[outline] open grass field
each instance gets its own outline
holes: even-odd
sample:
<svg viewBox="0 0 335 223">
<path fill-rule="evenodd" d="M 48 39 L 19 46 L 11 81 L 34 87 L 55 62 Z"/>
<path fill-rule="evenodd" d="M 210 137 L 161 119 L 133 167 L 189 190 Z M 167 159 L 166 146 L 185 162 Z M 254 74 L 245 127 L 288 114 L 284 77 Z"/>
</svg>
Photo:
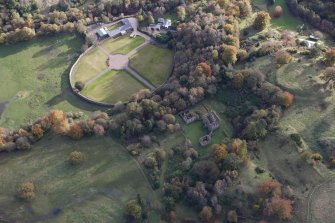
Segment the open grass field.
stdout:
<svg viewBox="0 0 335 223">
<path fill-rule="evenodd" d="M 331 95 L 324 91 L 318 78 L 323 68 L 312 59 L 307 59 L 303 57 L 296 58 L 292 63 L 285 65 L 278 69 L 275 68 L 274 63 L 269 57 L 263 57 L 256 60 L 252 65 L 252 67 L 260 69 L 263 73 L 267 74 L 267 78 L 272 82 L 277 84 L 282 88 L 294 94 L 295 100 L 293 106 L 286 110 L 284 115 L 280 122 L 280 127 L 300 134 L 312 150 L 322 152 L 317 142 L 322 137 L 332 137 L 335 133 L 335 122 L 333 114 L 335 108 L 334 95 Z M 299 58 L 302 62 L 297 62 Z"/>
<path fill-rule="evenodd" d="M 132 38 L 128 35 L 126 35 L 115 39 L 110 39 L 104 42 L 101 46 L 108 51 L 113 54 L 127 54 L 139 46 L 145 41 L 143 37 L 139 36 L 134 37 L 136 38 Z"/>
<path fill-rule="evenodd" d="M 276 26 L 274 27 L 284 30 L 282 29 L 287 29 L 296 31 L 298 26 L 302 25 L 304 22 L 299 18 L 294 16 L 289 10 L 285 2 L 285 0 L 276 0 L 275 4 L 274 4 L 267 9 L 269 10 L 272 20 L 271 19 L 272 26 Z M 282 14 L 280 18 L 274 18 L 273 13 L 274 13 L 274 9 L 277 5 L 281 6 L 283 11 L 282 10 Z"/>
<path fill-rule="evenodd" d="M 172 70 L 173 62 L 173 52 L 167 49 L 161 48 L 151 45 L 147 45 L 142 48 L 134 55 L 130 61 L 130 66 L 143 76 L 147 80 L 157 87 L 163 84 L 168 78 Z"/>
<path fill-rule="evenodd" d="M 272 19 L 271 18 L 271 23 L 274 28 L 277 28 L 282 30 L 287 29 L 291 30 L 296 31 L 297 26 L 302 25 L 304 22 L 299 18 L 294 16 L 289 10 L 285 2 L 285 0 L 276 0 L 274 5 L 269 5 L 267 4 L 268 0 L 253 0 L 252 3 L 257 11 L 268 11 Z M 280 18 L 275 18 L 273 15 L 275 6 L 281 6 L 283 11 L 282 10 L 282 14 Z"/>
<path fill-rule="evenodd" d="M 279 181 L 289 185 L 293 190 L 297 198 L 294 205 L 295 209 L 294 213 L 294 217 L 290 222 L 297 223 L 306 222 L 307 212 L 307 205 L 308 195 L 316 185 L 323 181 L 323 179 L 312 166 L 302 159 L 296 148 L 295 144 L 287 137 L 280 134 L 281 133 L 276 133 L 276 134 L 268 136 L 265 140 L 260 142 L 258 146 L 260 161 L 259 165 L 269 170 Z"/>
<path fill-rule="evenodd" d="M 7 105 L 0 119 L 0 126 L 3 127 L 15 128 L 27 122 L 32 119 L 45 115 L 50 109 L 55 108 L 67 111 L 79 111 L 77 110 L 87 111 L 98 110 L 98 108 L 78 99 L 72 92 L 68 80 L 69 70 L 80 52 L 81 44 L 84 42 L 79 38 L 73 35 L 59 35 L 56 37 L 38 38 L 38 39 L 13 45 L 4 46 L 0 46 L 0 102 L 8 101 Z"/>
<path fill-rule="evenodd" d="M 127 101 L 131 95 L 139 91 L 140 90 L 145 88 L 144 86 L 125 71 L 119 71 L 111 70 L 96 80 L 85 88 L 81 93 L 86 96 L 94 100 L 102 102 L 108 102 L 115 103 L 119 101 Z"/>
<path fill-rule="evenodd" d="M 0 154 L 0 176 L 2 180 L 0 194 L 0 216 L 10 222 L 71 222 L 75 223 L 94 222 L 123 222 L 123 208 L 128 199 L 136 197 L 136 193 L 140 193 L 143 199 L 153 202 L 152 190 L 137 163 L 120 144 L 108 137 L 96 138 L 86 138 L 79 141 L 68 140 L 63 138 L 52 137 L 38 142 L 31 151 L 7 154 Z M 36 192 L 36 198 L 30 202 L 19 201 L 16 197 L 18 185 L 25 181 L 31 181 L 35 184 Z M 85 160 L 81 166 L 73 167 L 66 162 L 69 154 L 74 150 L 79 150 L 84 154 Z"/>
<path fill-rule="evenodd" d="M 74 83 L 78 81 L 83 81 L 81 82 L 85 83 L 100 73 L 108 68 L 108 64 L 107 63 L 108 57 L 102 50 L 98 48 L 95 48 L 89 52 L 81 58 L 77 64 L 74 69 L 75 69 L 72 78 L 72 82 Z"/>
</svg>

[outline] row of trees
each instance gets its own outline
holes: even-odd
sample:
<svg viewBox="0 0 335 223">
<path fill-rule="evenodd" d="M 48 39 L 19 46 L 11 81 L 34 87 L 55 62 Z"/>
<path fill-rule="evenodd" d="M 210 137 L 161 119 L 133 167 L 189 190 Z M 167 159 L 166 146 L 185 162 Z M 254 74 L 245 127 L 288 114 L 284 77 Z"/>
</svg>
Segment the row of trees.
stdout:
<svg viewBox="0 0 335 223">
<path fill-rule="evenodd" d="M 292 13 L 303 18 L 306 22 L 307 21 L 315 27 L 329 33 L 335 37 L 335 16 L 334 18 L 335 3 L 330 1 L 324 0 L 318 0 L 312 1 L 304 0 L 300 1 L 294 0 L 286 0 L 287 3 Z"/>
</svg>

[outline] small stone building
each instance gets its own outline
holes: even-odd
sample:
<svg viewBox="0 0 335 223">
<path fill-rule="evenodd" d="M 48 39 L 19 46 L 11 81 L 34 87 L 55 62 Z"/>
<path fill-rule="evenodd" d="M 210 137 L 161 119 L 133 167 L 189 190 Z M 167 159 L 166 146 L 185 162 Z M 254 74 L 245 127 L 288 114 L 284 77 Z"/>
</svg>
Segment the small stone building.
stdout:
<svg viewBox="0 0 335 223">
<path fill-rule="evenodd" d="M 201 146 L 206 146 L 210 144 L 211 142 L 211 136 L 209 135 L 206 135 L 202 136 L 199 140 L 199 142 Z"/>
<path fill-rule="evenodd" d="M 214 111 L 210 111 L 212 112 L 209 112 L 205 115 L 202 118 L 203 123 L 206 128 L 207 128 L 209 133 L 210 133 L 219 128 L 220 124 L 220 120 L 216 113 Z"/>
<path fill-rule="evenodd" d="M 186 124 L 189 124 L 197 120 L 198 117 L 197 116 L 195 113 L 188 111 L 190 110 L 187 110 L 180 112 L 179 115 L 183 120 Z"/>
</svg>

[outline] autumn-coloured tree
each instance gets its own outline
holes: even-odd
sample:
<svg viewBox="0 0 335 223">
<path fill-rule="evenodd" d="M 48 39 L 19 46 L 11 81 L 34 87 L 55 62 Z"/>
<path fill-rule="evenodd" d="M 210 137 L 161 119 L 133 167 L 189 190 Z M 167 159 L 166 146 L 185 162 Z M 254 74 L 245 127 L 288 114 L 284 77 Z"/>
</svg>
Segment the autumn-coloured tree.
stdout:
<svg viewBox="0 0 335 223">
<path fill-rule="evenodd" d="M 41 139 L 42 138 L 44 134 L 44 130 L 42 128 L 40 124 L 35 124 L 34 126 L 33 124 L 32 131 L 33 137 L 34 135 L 37 139 Z"/>
<path fill-rule="evenodd" d="M 35 191 L 34 184 L 31 182 L 25 182 L 21 184 L 18 192 L 19 193 L 19 197 L 24 200 L 33 200 L 31 199 L 35 198 L 35 194 L 34 189 Z"/>
<path fill-rule="evenodd" d="M 334 66 L 335 64 L 335 48 L 332 48 L 328 50 L 325 54 L 325 64 L 328 66 Z"/>
<path fill-rule="evenodd" d="M 83 130 L 79 123 L 75 123 L 70 125 L 69 130 L 67 133 L 67 135 L 71 137 L 72 139 L 77 140 L 81 139 L 83 136 Z"/>
<path fill-rule="evenodd" d="M 201 211 L 199 215 L 200 220 L 203 222 L 210 222 L 210 221 L 213 216 L 213 212 L 211 207 L 209 206 L 204 206 Z"/>
<path fill-rule="evenodd" d="M 282 65 L 290 63 L 292 61 L 292 57 L 287 51 L 283 50 L 276 52 L 276 64 L 278 65 Z"/>
<path fill-rule="evenodd" d="M 48 116 L 48 119 L 51 125 L 54 132 L 54 133 L 59 134 L 66 134 L 69 129 L 69 125 L 68 120 L 66 115 L 63 111 L 57 110 L 53 110 L 52 112 L 51 110 Z"/>
<path fill-rule="evenodd" d="M 281 16 L 282 12 L 282 7 L 278 5 L 278 6 L 275 7 L 274 12 L 274 17 L 279 18 Z"/>
<path fill-rule="evenodd" d="M 239 38 L 236 37 L 232 35 L 228 35 L 226 36 L 225 36 L 224 40 L 223 40 L 226 45 L 228 45 L 235 46 L 237 50 L 238 48 L 239 50 L 240 44 Z"/>
<path fill-rule="evenodd" d="M 262 12 L 258 12 L 253 24 L 253 26 L 257 31 L 261 31 L 263 30 L 270 24 L 271 18 L 269 14 L 270 13 L 268 13 L 264 11 L 260 11 Z"/>
<path fill-rule="evenodd" d="M 286 91 L 282 94 L 284 94 L 283 100 L 283 104 L 282 105 L 287 108 L 291 106 L 293 103 L 294 99 L 294 95 Z"/>
<path fill-rule="evenodd" d="M 84 155 L 79 151 L 74 151 L 70 153 L 68 160 L 69 164 L 73 165 L 77 165 L 81 164 L 84 160 Z"/>
<path fill-rule="evenodd" d="M 289 200 L 275 197 L 271 199 L 271 206 L 274 213 L 276 215 L 282 220 L 287 220 L 291 218 L 292 214 L 293 207 L 292 206 L 292 202 Z"/>
<path fill-rule="evenodd" d="M 203 73 L 207 76 L 212 76 L 212 70 L 210 66 L 211 65 L 207 65 L 209 64 L 202 62 L 204 63 L 199 63 L 197 67 L 197 70 L 201 73 Z"/>
<path fill-rule="evenodd" d="M 226 158 L 228 154 L 227 150 L 227 146 L 224 144 L 215 144 L 211 147 L 213 148 L 212 153 L 213 159 L 214 157 L 215 162 L 219 163 L 226 159 Z"/>
<path fill-rule="evenodd" d="M 223 48 L 223 53 L 222 58 L 224 62 L 224 63 L 229 64 L 234 64 L 237 60 L 237 48 L 234 46 L 228 45 L 224 45 Z"/>
<path fill-rule="evenodd" d="M 263 197 L 276 196 L 280 196 L 282 193 L 281 188 L 281 184 L 275 180 L 273 179 L 268 179 L 259 186 L 258 189 L 259 194 Z"/>
</svg>

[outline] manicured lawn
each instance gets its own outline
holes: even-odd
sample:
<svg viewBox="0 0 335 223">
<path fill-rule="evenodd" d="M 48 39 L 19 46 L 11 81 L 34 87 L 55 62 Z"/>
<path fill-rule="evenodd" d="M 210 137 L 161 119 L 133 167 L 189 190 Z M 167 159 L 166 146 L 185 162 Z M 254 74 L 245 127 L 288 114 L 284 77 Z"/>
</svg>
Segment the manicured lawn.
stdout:
<svg viewBox="0 0 335 223">
<path fill-rule="evenodd" d="M 82 94 L 92 99 L 103 102 L 108 102 L 115 103 L 119 101 L 127 101 L 131 95 L 137 92 L 141 89 L 145 88 L 141 83 L 136 80 L 125 71 L 119 71 L 111 70 L 96 80 L 82 91 Z"/>
<path fill-rule="evenodd" d="M 68 80 L 69 71 L 76 58 L 79 56 L 82 43 L 82 39 L 72 35 L 59 35 L 55 37 L 39 38 L 32 41 L 19 43 L 14 45 L 0 46 L 0 102 L 5 101 L 11 101 L 8 105 L 0 119 L 0 126 L 3 127 L 15 128 L 27 122 L 32 119 L 45 115 L 49 110 L 54 108 L 69 111 L 74 111 L 81 110 L 85 111 L 98 110 L 98 108 L 87 103 L 79 99 L 72 93 Z"/>
<path fill-rule="evenodd" d="M 75 141 L 53 136 L 49 139 L 45 139 L 35 145 L 31 151 L 7 154 L 1 153 L 0 158 L 0 170 L 1 186 L 0 195 L 1 217 L 8 222 L 71 222 L 77 223 L 106 222 L 123 222 L 123 209 L 128 199 L 135 198 L 138 193 L 145 199 L 154 200 L 150 186 L 133 157 L 128 154 L 124 147 L 109 137 L 93 138 L 86 138 L 79 141 Z M 18 185 L 26 181 L 31 181 L 35 184 L 36 198 L 30 202 L 23 202 L 16 199 Z M 66 162 L 70 153 L 75 150 L 81 151 L 85 157 L 83 164 L 75 167 L 70 165 Z"/>
<path fill-rule="evenodd" d="M 298 26 L 302 25 L 304 23 L 299 18 L 292 15 L 287 6 L 285 2 L 285 0 L 276 0 L 275 4 L 274 4 L 268 9 L 270 13 L 272 19 L 271 22 L 272 26 L 275 26 L 276 28 L 293 30 L 294 31 L 296 31 Z M 282 14 L 280 18 L 274 18 L 273 14 L 274 12 L 274 8 L 278 5 L 282 7 Z"/>
<path fill-rule="evenodd" d="M 173 52 L 167 49 L 161 48 L 151 45 L 146 45 L 138 52 L 133 56 L 130 62 L 131 67 L 141 74 L 145 78 L 157 87 L 161 85 L 166 81 L 170 74 L 172 69 L 173 63 Z"/>
<path fill-rule="evenodd" d="M 74 72 L 72 79 L 73 83 L 78 82 L 76 81 L 81 81 L 85 83 L 97 75 L 101 72 L 108 68 L 107 63 L 108 57 L 102 50 L 98 48 L 94 48 L 94 49 L 82 57 L 76 66 Z"/>
<path fill-rule="evenodd" d="M 144 43 L 144 38 L 140 36 L 136 36 L 135 38 L 131 38 L 129 35 L 125 35 L 116 39 L 110 39 L 103 43 L 101 46 L 111 53 L 114 54 L 127 54 L 139 46 L 143 43 Z"/>
</svg>

